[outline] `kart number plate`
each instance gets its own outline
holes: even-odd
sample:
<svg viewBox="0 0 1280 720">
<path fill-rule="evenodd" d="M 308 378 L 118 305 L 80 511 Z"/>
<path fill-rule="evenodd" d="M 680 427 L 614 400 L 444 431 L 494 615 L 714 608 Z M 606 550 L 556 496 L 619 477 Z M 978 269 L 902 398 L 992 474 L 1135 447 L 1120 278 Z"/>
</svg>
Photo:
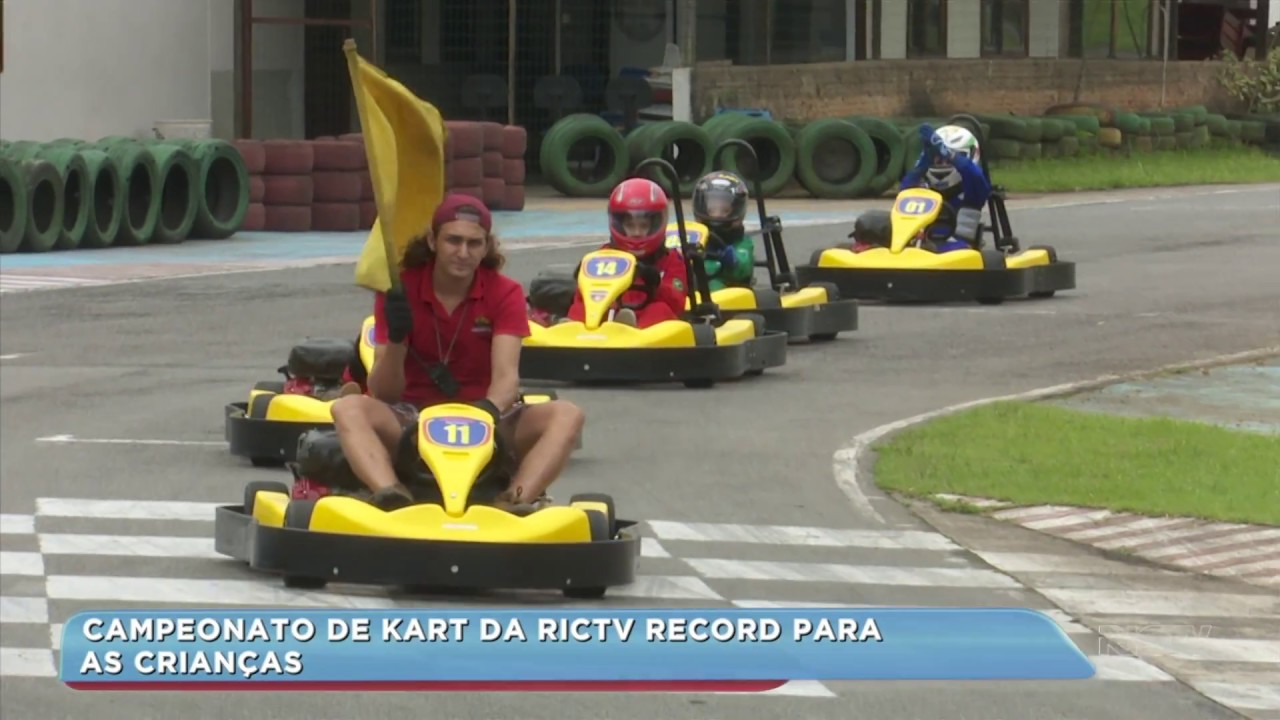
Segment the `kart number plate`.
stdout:
<svg viewBox="0 0 1280 720">
<path fill-rule="evenodd" d="M 485 421 L 467 417 L 450 417 L 433 417 L 423 424 L 423 433 L 426 440 L 435 445 L 448 448 L 472 448 L 482 446 L 491 440 L 493 426 Z"/>
<path fill-rule="evenodd" d="M 914 197 L 907 197 L 898 201 L 896 208 L 897 212 L 906 216 L 919 216 L 926 215 L 934 211 L 937 205 L 936 201 L 930 198 Z"/>
<path fill-rule="evenodd" d="M 600 258 L 592 258 L 583 269 L 585 276 L 594 279 L 608 279 L 624 275 L 632 268 L 633 262 L 627 258 L 615 257 L 602 257 Z"/>
</svg>

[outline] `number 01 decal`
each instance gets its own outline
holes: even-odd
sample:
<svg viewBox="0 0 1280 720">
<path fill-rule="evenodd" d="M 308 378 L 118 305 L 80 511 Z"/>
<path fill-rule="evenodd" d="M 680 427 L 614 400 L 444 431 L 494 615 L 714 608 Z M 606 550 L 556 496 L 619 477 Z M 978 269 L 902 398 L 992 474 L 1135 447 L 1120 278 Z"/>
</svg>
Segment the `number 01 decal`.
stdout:
<svg viewBox="0 0 1280 720">
<path fill-rule="evenodd" d="M 924 215 L 933 211 L 936 205 L 936 201 L 928 198 L 905 198 L 899 202 L 897 208 L 898 212 L 904 215 L 913 216 Z"/>
<path fill-rule="evenodd" d="M 470 448 L 482 446 L 490 440 L 492 433 L 492 425 L 486 421 L 465 417 L 450 417 L 430 418 L 423 426 L 423 434 L 429 442 L 439 446 L 451 448 Z"/>
</svg>

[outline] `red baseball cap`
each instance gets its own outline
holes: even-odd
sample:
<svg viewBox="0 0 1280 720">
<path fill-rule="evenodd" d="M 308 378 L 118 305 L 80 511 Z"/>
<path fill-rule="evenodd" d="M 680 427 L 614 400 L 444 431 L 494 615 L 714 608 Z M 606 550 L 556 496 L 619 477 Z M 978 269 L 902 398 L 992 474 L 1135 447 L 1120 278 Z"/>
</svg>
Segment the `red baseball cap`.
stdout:
<svg viewBox="0 0 1280 720">
<path fill-rule="evenodd" d="M 432 232 L 437 232 L 442 225 L 447 223 L 461 220 L 475 222 L 487 231 L 491 231 L 491 215 L 483 201 L 470 195 L 459 193 L 451 193 L 446 195 L 434 213 L 432 224 Z"/>
</svg>

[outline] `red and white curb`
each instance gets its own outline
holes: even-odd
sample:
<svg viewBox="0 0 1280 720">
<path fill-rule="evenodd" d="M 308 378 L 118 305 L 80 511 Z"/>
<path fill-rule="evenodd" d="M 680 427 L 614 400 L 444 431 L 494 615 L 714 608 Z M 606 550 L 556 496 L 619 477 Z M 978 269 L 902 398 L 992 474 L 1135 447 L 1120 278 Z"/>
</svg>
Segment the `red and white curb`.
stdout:
<svg viewBox="0 0 1280 720">
<path fill-rule="evenodd" d="M 1280 588 L 1280 527 L 1216 522 L 1180 517 L 1155 517 L 1090 508 L 1052 505 L 1022 506 L 991 499 L 943 494 L 935 495 L 936 499 L 967 504 L 987 510 L 990 517 L 1014 523 L 1025 528 L 1110 551 L 1119 551 L 1185 571 L 1227 578 L 1261 586 Z"/>
</svg>

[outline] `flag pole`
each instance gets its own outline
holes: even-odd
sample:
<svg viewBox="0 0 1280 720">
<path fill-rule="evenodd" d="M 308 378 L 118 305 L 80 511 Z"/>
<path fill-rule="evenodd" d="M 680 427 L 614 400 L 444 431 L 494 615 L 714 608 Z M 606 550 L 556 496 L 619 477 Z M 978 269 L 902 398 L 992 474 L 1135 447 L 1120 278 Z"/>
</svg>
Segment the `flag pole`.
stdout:
<svg viewBox="0 0 1280 720">
<path fill-rule="evenodd" d="M 384 210 L 386 201 L 379 189 L 379 179 L 381 170 L 369 155 L 367 148 L 370 126 L 368 109 L 360 78 L 361 72 L 361 59 L 357 51 L 356 41 L 352 38 L 346 38 L 343 44 L 343 51 L 346 57 L 366 148 L 366 154 L 373 183 L 378 220 L 373 231 L 379 232 L 383 246 L 390 288 L 399 290 L 401 286 L 397 259 L 392 235 L 381 221 L 388 215 Z"/>
</svg>

